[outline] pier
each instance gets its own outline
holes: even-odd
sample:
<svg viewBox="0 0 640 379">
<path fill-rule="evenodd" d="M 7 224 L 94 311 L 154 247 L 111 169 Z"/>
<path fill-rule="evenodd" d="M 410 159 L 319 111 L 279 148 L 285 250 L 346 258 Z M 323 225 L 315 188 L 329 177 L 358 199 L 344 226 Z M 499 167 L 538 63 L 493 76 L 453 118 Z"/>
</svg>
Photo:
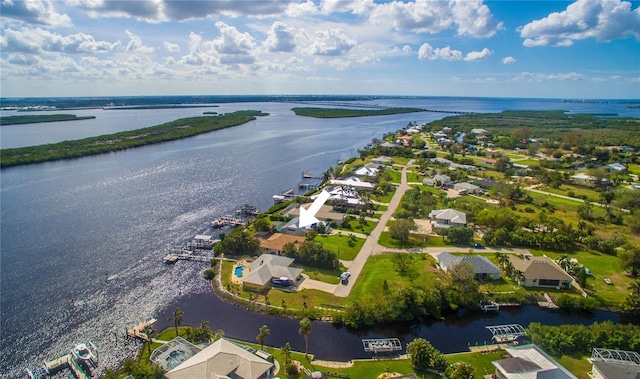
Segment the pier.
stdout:
<svg viewBox="0 0 640 379">
<path fill-rule="evenodd" d="M 244 226 L 245 222 L 239 218 L 227 215 L 218 218 L 211 222 L 212 227 L 215 228 L 220 228 L 226 226 L 233 226 L 235 227 L 240 226 Z"/>
<path fill-rule="evenodd" d="M 296 198 L 297 197 L 294 193 L 294 192 L 293 188 L 290 188 L 290 189 L 282 191 L 279 195 L 275 195 L 272 197 L 274 201 L 275 205 L 276 204 L 288 201 Z"/>
<path fill-rule="evenodd" d="M 126 333 L 127 337 L 137 339 L 145 342 L 149 340 L 149 336 L 143 331 L 154 324 L 158 320 L 154 318 L 145 322 L 142 322 L 136 325 L 129 329 L 128 328 Z"/>
</svg>

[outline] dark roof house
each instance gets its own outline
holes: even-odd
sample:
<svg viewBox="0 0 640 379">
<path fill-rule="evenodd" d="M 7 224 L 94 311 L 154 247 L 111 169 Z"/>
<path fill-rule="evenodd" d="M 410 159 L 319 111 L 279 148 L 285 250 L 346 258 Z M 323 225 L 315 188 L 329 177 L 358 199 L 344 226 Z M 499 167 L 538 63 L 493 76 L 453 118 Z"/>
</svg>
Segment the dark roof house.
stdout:
<svg viewBox="0 0 640 379">
<path fill-rule="evenodd" d="M 470 264 L 476 272 L 476 280 L 500 280 L 501 270 L 497 267 L 485 257 L 476 255 L 474 256 L 457 256 L 444 252 L 438 255 L 437 259 L 439 268 L 445 272 L 449 271 L 459 264 L 464 263 Z"/>
</svg>

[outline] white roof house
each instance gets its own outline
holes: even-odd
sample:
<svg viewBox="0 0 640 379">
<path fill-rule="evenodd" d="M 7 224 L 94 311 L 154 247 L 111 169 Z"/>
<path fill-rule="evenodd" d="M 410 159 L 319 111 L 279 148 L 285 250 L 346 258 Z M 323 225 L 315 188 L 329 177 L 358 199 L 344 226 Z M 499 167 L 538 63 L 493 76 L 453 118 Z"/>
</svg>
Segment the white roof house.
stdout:
<svg viewBox="0 0 640 379">
<path fill-rule="evenodd" d="M 354 171 L 354 174 L 360 176 L 376 176 L 379 170 L 377 167 L 369 166 L 370 165 L 366 165 L 359 168 Z"/>
<path fill-rule="evenodd" d="M 436 228 L 448 228 L 454 226 L 466 226 L 466 214 L 462 212 L 452 209 L 442 209 L 440 210 L 434 210 L 429 213 L 429 217 L 431 220 L 431 224 Z"/>
<path fill-rule="evenodd" d="M 507 379 L 578 379 L 572 374 L 537 346 L 533 344 L 515 346 L 505 349 L 512 357 L 492 362 L 496 369 L 496 373 L 497 377 Z"/>
<path fill-rule="evenodd" d="M 478 193 L 482 191 L 480 187 L 476 185 L 467 182 L 463 182 L 459 183 L 456 183 L 453 188 L 459 191 L 461 190 L 465 190 L 469 193 Z"/>
<path fill-rule="evenodd" d="M 270 375 L 273 364 L 242 348 L 234 343 L 222 338 L 204 349 L 200 352 L 165 374 L 165 377 L 169 379 L 225 379 L 232 378 L 255 379 L 265 378 Z"/>
<path fill-rule="evenodd" d="M 356 177 L 351 177 L 344 179 L 340 180 L 336 179 L 330 181 L 331 184 L 334 185 L 348 186 L 356 188 L 371 189 L 375 187 L 372 183 L 364 181 Z"/>
</svg>

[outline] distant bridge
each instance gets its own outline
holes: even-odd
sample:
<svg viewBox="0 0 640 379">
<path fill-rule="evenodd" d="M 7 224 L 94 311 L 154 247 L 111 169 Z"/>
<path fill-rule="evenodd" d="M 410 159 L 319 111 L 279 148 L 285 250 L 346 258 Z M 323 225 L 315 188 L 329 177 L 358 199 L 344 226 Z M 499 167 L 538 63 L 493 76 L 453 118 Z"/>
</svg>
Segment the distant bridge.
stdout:
<svg viewBox="0 0 640 379">
<path fill-rule="evenodd" d="M 301 104 L 316 105 L 328 106 L 335 107 L 354 108 L 369 109 L 376 109 L 383 110 L 400 108 L 396 106 L 387 106 L 376 104 L 370 104 L 347 102 L 323 101 L 288 101 L 291 103 Z M 437 113 L 458 114 L 473 114 L 474 112 L 443 110 L 426 109 L 422 108 L 415 108 L 425 112 Z"/>
</svg>

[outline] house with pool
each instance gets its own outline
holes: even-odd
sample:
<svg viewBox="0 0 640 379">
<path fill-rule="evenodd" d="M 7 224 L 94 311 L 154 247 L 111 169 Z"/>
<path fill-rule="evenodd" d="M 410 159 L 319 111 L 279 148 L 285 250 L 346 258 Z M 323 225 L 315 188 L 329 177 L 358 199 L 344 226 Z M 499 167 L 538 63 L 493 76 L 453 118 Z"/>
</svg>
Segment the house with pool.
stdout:
<svg viewBox="0 0 640 379">
<path fill-rule="evenodd" d="M 302 269 L 291 267 L 295 259 L 271 254 L 263 254 L 252 262 L 245 266 L 236 266 L 233 274 L 239 277 L 245 290 L 262 291 L 273 286 L 288 287 L 294 286 L 301 279 Z"/>
</svg>

